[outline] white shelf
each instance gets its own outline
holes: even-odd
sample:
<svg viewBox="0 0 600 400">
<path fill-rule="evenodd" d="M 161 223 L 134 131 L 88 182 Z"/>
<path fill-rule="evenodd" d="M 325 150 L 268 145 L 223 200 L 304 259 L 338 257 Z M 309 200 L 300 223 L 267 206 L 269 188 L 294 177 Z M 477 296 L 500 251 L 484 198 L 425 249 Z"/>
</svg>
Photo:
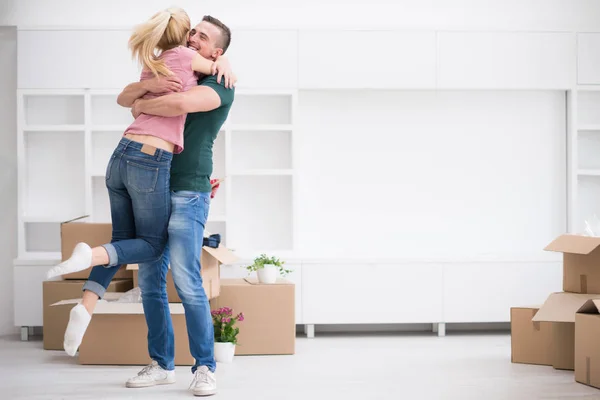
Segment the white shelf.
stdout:
<svg viewBox="0 0 600 400">
<path fill-rule="evenodd" d="M 81 214 L 77 215 L 73 214 L 67 215 L 47 215 L 25 214 L 22 219 L 24 223 L 62 223 L 73 219 L 81 216 Z"/>
<path fill-rule="evenodd" d="M 26 132 L 79 132 L 83 133 L 85 129 L 85 125 L 27 125 L 22 129 Z"/>
<path fill-rule="evenodd" d="M 255 169 L 253 170 L 243 170 L 235 171 L 228 175 L 241 177 L 244 176 L 289 176 L 293 175 L 293 169 Z"/>
<path fill-rule="evenodd" d="M 582 125 L 578 126 L 578 131 L 600 131 L 600 124 L 590 124 L 586 125 Z"/>
<path fill-rule="evenodd" d="M 289 95 L 253 96 L 255 95 L 239 95 L 238 93 L 230 111 L 229 121 L 232 126 L 239 125 L 286 125 L 292 123 L 292 102 L 293 96 Z"/>
<path fill-rule="evenodd" d="M 25 253 L 23 257 L 12 260 L 15 267 L 29 267 L 33 266 L 54 265 L 58 263 L 61 260 L 62 256 L 60 252 L 34 252 L 30 253 Z"/>
<path fill-rule="evenodd" d="M 85 179 L 84 158 L 85 152 L 84 135 L 77 132 L 29 132 L 24 138 L 26 167 L 24 172 L 27 174 L 19 179 L 25 179 L 25 192 L 22 200 L 24 215 L 39 215 L 85 215 L 85 196 L 84 185 Z"/>
<path fill-rule="evenodd" d="M 230 127 L 232 131 L 242 131 L 259 132 L 264 131 L 268 132 L 273 131 L 293 131 L 293 124 L 231 124 Z"/>
<path fill-rule="evenodd" d="M 94 133 L 99 132 L 115 133 L 116 132 L 123 134 L 125 131 L 129 126 L 128 124 L 114 124 L 112 125 L 93 125 L 92 124 L 91 129 Z"/>
<path fill-rule="evenodd" d="M 113 130 L 122 130 L 122 125 L 128 126 L 134 119 L 129 108 L 122 107 L 116 103 L 117 95 L 103 94 L 95 94 L 91 93 L 91 121 L 92 126 L 99 126 L 101 130 L 112 130 L 114 129 L 106 129 L 102 126 L 107 125 L 113 127 L 119 127 Z"/>
<path fill-rule="evenodd" d="M 123 131 L 117 131 L 108 129 L 107 131 L 93 131 L 91 137 L 91 173 L 92 177 L 104 177 L 106 173 L 106 169 L 109 161 L 123 134 Z"/>
<path fill-rule="evenodd" d="M 583 176 L 600 176 L 600 169 L 582 169 L 578 170 L 578 175 Z"/>
<path fill-rule="evenodd" d="M 68 95 L 40 95 L 28 94 L 23 96 L 24 114 L 24 120 L 20 121 L 25 125 L 50 125 L 54 126 L 59 125 L 79 125 L 84 124 L 84 97 L 82 94 Z"/>
<path fill-rule="evenodd" d="M 231 166 L 234 171 L 291 171 L 292 165 L 292 131 L 231 131 Z"/>
</svg>

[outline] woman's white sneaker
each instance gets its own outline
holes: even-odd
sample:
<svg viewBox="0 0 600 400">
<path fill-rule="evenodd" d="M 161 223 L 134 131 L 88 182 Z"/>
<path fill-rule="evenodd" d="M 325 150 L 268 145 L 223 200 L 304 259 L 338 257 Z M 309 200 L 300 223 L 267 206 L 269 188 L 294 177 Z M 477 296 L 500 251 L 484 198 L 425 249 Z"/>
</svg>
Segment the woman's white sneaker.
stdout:
<svg viewBox="0 0 600 400">
<path fill-rule="evenodd" d="M 130 379 L 126 383 L 126 387 L 131 388 L 138 388 L 175 383 L 175 371 L 168 371 L 159 366 L 157 362 L 154 360 L 151 364 L 143 368 L 138 374 L 138 375 Z"/>
<path fill-rule="evenodd" d="M 189 388 L 195 396 L 208 396 L 213 395 L 217 393 L 216 378 L 214 373 L 209 370 L 207 366 L 199 366 L 196 371 L 194 378 Z"/>
</svg>

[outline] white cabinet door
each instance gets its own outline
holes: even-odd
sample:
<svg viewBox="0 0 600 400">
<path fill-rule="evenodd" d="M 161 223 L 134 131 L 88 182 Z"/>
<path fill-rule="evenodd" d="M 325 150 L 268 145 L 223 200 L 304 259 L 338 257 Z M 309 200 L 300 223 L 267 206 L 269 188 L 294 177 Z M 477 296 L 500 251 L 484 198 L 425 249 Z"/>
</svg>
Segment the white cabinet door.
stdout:
<svg viewBox="0 0 600 400">
<path fill-rule="evenodd" d="M 310 324 L 362 324 L 397 323 L 433 323 L 442 321 L 442 266 L 433 264 L 303 264 L 304 322 Z"/>
<path fill-rule="evenodd" d="M 600 84 L 600 33 L 579 33 L 577 39 L 578 47 L 577 51 L 578 69 L 578 84 L 582 85 L 587 84 Z"/>
<path fill-rule="evenodd" d="M 301 89 L 340 88 L 380 88 L 384 89 L 405 88 L 435 88 L 435 32 L 357 31 L 302 31 L 299 37 L 299 84 Z"/>
<path fill-rule="evenodd" d="M 562 291 L 562 262 L 544 262 L 542 263 L 487 263 L 449 264 L 444 267 L 444 322 L 450 323 L 489 322 L 510 322 L 510 307 L 542 305 L 550 293 Z"/>
<path fill-rule="evenodd" d="M 438 88 L 449 89 L 459 88 L 470 89 L 563 89 L 572 87 L 575 81 L 576 51 L 576 35 L 569 33 L 516 33 L 508 32 L 502 33 L 480 32 L 440 32 L 438 38 Z"/>
<path fill-rule="evenodd" d="M 298 31 L 284 30 L 239 30 L 232 32 L 232 44 L 226 54 L 230 59 L 232 67 L 238 79 L 237 87 L 241 88 L 262 89 L 293 89 L 297 87 L 298 77 Z"/>
<path fill-rule="evenodd" d="M 301 264 L 293 264 L 287 265 L 284 266 L 292 272 L 284 278 L 294 283 L 295 285 L 295 310 L 296 324 L 303 324 L 303 301 L 302 268 Z M 249 273 L 245 268 L 245 265 L 222 265 L 220 268 L 220 279 L 242 279 L 248 277 L 256 278 L 256 272 Z"/>
<path fill-rule="evenodd" d="M 18 88 L 55 88 L 59 89 L 82 88 L 122 88 L 129 83 L 139 80 L 139 70 L 132 58 L 128 49 L 128 40 L 131 32 L 127 30 L 23 30 L 18 32 Z"/>
<path fill-rule="evenodd" d="M 15 265 L 14 272 L 14 314 L 15 326 L 43 326 L 43 283 L 45 280 L 47 271 L 51 268 L 52 265 Z M 57 259 L 56 263 L 60 262 Z"/>
</svg>

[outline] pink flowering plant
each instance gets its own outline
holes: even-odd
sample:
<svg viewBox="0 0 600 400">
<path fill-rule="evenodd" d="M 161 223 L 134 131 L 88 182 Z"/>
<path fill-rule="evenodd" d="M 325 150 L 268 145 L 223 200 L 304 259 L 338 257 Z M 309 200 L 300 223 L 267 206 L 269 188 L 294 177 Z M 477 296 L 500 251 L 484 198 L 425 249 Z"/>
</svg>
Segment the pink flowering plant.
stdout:
<svg viewBox="0 0 600 400">
<path fill-rule="evenodd" d="M 237 345 L 237 336 L 239 333 L 239 328 L 235 326 L 235 323 L 244 321 L 244 316 L 241 312 L 235 316 L 233 316 L 233 310 L 227 306 L 216 310 L 211 311 L 214 330 L 214 341 L 222 343 L 229 342 Z"/>
</svg>

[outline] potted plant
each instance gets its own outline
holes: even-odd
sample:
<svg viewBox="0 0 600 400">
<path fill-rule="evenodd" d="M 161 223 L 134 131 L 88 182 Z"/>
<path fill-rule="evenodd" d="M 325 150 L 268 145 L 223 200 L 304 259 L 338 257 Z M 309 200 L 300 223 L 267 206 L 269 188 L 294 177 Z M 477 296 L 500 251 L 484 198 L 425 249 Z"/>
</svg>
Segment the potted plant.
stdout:
<svg viewBox="0 0 600 400">
<path fill-rule="evenodd" d="M 261 254 L 259 257 L 255 258 L 253 264 L 245 268 L 251 272 L 255 271 L 257 272 L 259 283 L 272 284 L 276 282 L 278 274 L 284 276 L 291 272 L 291 270 L 287 270 L 282 266 L 286 263 L 275 257 L 269 257 L 265 254 Z"/>
<path fill-rule="evenodd" d="M 242 312 L 233 317 L 233 310 L 227 306 L 216 310 L 211 311 L 214 330 L 214 353 L 216 362 L 228 363 L 232 362 L 235 352 L 235 347 L 237 344 L 237 336 L 239 332 L 239 328 L 235 326 L 235 323 L 244 321 L 244 316 Z"/>
</svg>

